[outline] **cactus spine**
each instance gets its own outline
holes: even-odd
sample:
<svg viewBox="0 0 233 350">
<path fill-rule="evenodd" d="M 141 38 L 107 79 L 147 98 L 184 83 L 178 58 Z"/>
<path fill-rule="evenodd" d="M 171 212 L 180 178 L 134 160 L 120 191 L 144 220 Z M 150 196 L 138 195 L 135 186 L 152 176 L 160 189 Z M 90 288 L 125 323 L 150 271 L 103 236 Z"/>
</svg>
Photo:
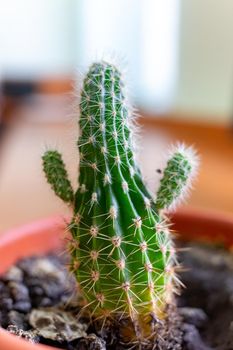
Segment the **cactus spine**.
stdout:
<svg viewBox="0 0 233 350">
<path fill-rule="evenodd" d="M 47 151 L 43 157 L 44 172 L 55 193 L 62 199 L 73 204 L 73 218 L 69 228 L 73 237 L 70 251 L 72 258 L 71 268 L 76 277 L 81 291 L 87 302 L 86 306 L 94 317 L 116 317 L 128 316 L 137 323 L 141 333 L 145 336 L 149 334 L 146 323 L 151 315 L 157 318 L 163 318 L 166 305 L 171 299 L 178 280 L 175 274 L 175 252 L 166 221 L 161 214 L 161 210 L 171 205 L 180 195 L 192 172 L 192 164 L 183 151 L 176 150 L 167 164 L 155 202 L 143 182 L 140 171 L 136 165 L 132 143 L 132 117 L 128 105 L 120 72 L 113 66 L 103 61 L 91 66 L 84 80 L 80 106 L 81 113 L 79 122 L 81 134 L 78 141 L 80 158 L 79 186 L 75 194 L 71 188 L 61 156 L 55 151 Z"/>
</svg>

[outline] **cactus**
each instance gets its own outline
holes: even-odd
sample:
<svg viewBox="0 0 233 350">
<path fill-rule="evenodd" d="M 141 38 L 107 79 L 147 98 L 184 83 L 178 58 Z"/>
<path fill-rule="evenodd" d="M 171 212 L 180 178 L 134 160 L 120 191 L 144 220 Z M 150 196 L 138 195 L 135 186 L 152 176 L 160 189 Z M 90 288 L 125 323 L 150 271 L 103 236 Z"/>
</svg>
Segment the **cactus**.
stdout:
<svg viewBox="0 0 233 350">
<path fill-rule="evenodd" d="M 156 200 L 156 206 L 157 210 L 164 209 L 174 209 L 179 202 L 182 202 L 189 191 L 191 187 L 192 179 L 196 174 L 196 170 L 198 165 L 198 158 L 195 152 L 192 147 L 187 147 L 183 144 L 178 144 L 172 148 L 164 173 L 162 180 L 161 178 L 160 186 L 157 193 Z"/>
<path fill-rule="evenodd" d="M 165 311 L 167 303 L 171 302 L 173 294 L 179 284 L 176 274 L 175 259 L 175 251 L 168 226 L 162 209 L 167 209 L 180 197 L 190 181 L 195 165 L 185 146 L 176 148 L 167 163 L 155 201 L 142 180 L 141 172 L 136 164 L 133 143 L 133 121 L 131 109 L 129 108 L 121 75 L 116 67 L 103 61 L 91 66 L 84 80 L 80 104 L 80 136 L 77 143 L 80 156 L 79 187 L 75 193 L 71 187 L 64 164 L 59 153 L 53 150 L 46 152 L 43 157 L 43 168 L 48 181 L 57 195 L 73 207 L 73 217 L 69 227 L 72 237 L 69 249 L 71 256 L 71 269 L 77 280 L 80 290 L 86 301 L 84 308 L 89 309 L 92 318 L 107 317 L 114 319 L 121 317 L 130 317 L 136 327 L 137 337 L 147 337 L 151 331 L 148 327 L 151 317 L 162 320 L 166 315 Z"/>
</svg>

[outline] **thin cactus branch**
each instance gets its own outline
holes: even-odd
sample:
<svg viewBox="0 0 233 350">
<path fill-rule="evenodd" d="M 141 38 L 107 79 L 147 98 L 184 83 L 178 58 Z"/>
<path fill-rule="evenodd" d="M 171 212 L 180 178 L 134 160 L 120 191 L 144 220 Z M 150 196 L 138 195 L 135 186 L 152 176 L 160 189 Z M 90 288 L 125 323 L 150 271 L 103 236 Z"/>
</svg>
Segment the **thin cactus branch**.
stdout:
<svg viewBox="0 0 233 350">
<path fill-rule="evenodd" d="M 66 170 L 64 162 L 63 162 L 61 154 L 55 150 L 49 150 L 44 154 L 42 158 L 43 162 L 43 169 L 46 176 L 48 182 L 51 186 L 57 196 L 65 202 L 69 203 L 73 203 L 74 195 L 73 190 Z"/>
<path fill-rule="evenodd" d="M 166 166 L 163 172 L 163 176 L 160 182 L 159 188 L 157 192 L 156 201 L 156 206 L 157 210 L 166 209 L 174 209 L 177 205 L 177 204 L 182 202 L 187 195 L 191 187 L 193 177 L 195 176 L 199 161 L 195 151 L 194 151 L 192 147 L 187 147 L 183 144 L 175 145 L 170 153 L 170 156 Z"/>
</svg>

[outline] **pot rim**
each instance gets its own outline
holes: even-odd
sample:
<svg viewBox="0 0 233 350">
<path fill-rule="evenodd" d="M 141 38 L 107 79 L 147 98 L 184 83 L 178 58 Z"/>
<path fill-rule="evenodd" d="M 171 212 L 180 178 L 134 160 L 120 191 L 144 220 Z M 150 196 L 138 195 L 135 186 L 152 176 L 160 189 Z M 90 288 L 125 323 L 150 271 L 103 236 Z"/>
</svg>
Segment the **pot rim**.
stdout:
<svg viewBox="0 0 233 350">
<path fill-rule="evenodd" d="M 209 243 L 214 244 L 220 244 L 224 246 L 228 249 L 232 251 L 233 247 L 233 216 L 232 214 L 210 209 L 202 209 L 193 207 L 189 207 L 176 212 L 171 217 L 171 222 L 175 224 L 172 226 L 180 239 L 188 241 L 196 241 Z"/>
</svg>

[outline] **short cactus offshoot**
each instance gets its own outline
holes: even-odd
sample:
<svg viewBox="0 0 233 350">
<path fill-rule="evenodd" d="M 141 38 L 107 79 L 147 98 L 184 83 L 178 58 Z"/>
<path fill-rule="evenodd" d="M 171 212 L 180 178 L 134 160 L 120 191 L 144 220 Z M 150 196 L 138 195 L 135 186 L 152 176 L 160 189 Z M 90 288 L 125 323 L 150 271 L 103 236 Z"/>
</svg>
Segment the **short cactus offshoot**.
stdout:
<svg viewBox="0 0 233 350">
<path fill-rule="evenodd" d="M 191 154 L 184 146 L 175 149 L 167 164 L 157 194 L 155 201 L 143 182 L 141 174 L 136 164 L 132 144 L 132 116 L 125 94 L 121 74 L 114 66 L 102 61 L 91 66 L 84 80 L 80 106 L 81 113 L 79 122 L 81 133 L 78 142 L 80 158 L 79 186 L 76 192 L 72 190 L 63 161 L 57 151 L 47 151 L 43 157 L 43 166 L 45 174 L 55 193 L 63 200 L 73 205 L 73 218 L 69 227 L 73 238 L 70 248 L 72 271 L 75 275 L 82 294 L 86 301 L 86 306 L 93 318 L 106 317 L 118 318 L 129 317 L 137 326 L 136 336 L 147 337 L 151 331 L 148 327 L 151 318 L 164 319 L 166 305 L 170 302 L 179 282 L 175 272 L 175 252 L 166 220 L 162 214 L 162 209 L 168 209 L 180 198 L 195 169 L 195 163 Z"/>
</svg>

